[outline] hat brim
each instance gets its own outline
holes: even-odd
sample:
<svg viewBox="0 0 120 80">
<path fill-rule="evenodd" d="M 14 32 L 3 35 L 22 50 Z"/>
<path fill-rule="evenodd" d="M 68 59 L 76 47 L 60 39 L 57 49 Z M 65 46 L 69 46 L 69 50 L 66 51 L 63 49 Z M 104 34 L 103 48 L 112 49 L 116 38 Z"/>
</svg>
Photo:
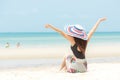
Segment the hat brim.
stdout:
<svg viewBox="0 0 120 80">
<path fill-rule="evenodd" d="M 76 26 L 67 26 L 65 30 L 67 34 L 73 37 L 80 38 L 80 39 L 87 40 L 88 39 L 87 36 L 86 32 L 82 29 L 80 30 L 76 28 L 74 27 Z"/>
</svg>

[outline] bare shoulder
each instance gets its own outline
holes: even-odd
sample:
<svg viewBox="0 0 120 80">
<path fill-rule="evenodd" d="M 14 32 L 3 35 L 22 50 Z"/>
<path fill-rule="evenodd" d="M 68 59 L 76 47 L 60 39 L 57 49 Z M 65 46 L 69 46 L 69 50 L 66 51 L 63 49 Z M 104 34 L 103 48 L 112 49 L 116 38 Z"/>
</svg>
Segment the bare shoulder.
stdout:
<svg viewBox="0 0 120 80">
<path fill-rule="evenodd" d="M 70 45 L 74 45 L 75 44 L 74 37 L 70 36 L 66 34 L 66 35 L 67 40 L 72 44 Z"/>
</svg>

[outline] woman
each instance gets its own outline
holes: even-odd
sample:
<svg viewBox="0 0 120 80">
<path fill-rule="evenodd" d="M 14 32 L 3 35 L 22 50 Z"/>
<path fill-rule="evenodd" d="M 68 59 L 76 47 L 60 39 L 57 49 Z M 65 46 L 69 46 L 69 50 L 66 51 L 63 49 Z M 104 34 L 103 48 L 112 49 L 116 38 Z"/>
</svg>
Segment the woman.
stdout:
<svg viewBox="0 0 120 80">
<path fill-rule="evenodd" d="M 62 70 L 64 68 L 66 71 L 67 69 L 67 72 L 75 73 L 76 72 L 86 72 L 87 70 L 87 62 L 85 57 L 85 53 L 87 45 L 93 34 L 97 28 L 100 23 L 105 20 L 107 19 L 105 18 L 100 18 L 93 27 L 88 34 L 88 36 L 85 31 L 81 25 L 70 25 L 66 27 L 66 33 L 55 27 L 49 24 L 46 24 L 45 27 L 48 28 L 52 29 L 59 33 L 69 41 L 71 45 L 71 49 L 73 53 L 73 55 L 68 55 L 70 56 L 65 57 L 62 63 L 60 70 Z"/>
</svg>

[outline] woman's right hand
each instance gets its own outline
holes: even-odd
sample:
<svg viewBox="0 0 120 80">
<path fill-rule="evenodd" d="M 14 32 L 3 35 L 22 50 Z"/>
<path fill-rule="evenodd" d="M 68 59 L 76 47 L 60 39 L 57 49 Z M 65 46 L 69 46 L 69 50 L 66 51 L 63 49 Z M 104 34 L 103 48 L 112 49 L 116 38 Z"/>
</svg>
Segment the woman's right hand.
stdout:
<svg viewBox="0 0 120 80">
<path fill-rule="evenodd" d="M 50 24 L 46 24 L 45 27 L 46 28 L 50 28 L 52 26 Z"/>
</svg>

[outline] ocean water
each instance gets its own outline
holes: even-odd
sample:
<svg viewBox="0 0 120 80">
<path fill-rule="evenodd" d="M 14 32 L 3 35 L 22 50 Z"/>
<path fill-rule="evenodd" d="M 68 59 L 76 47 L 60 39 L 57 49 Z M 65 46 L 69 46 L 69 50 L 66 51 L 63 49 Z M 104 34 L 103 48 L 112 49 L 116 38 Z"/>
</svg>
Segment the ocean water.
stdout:
<svg viewBox="0 0 120 80">
<path fill-rule="evenodd" d="M 17 47 L 16 46 L 19 41 L 21 47 L 29 48 L 30 47 L 34 47 L 49 46 L 56 46 L 65 45 L 69 45 L 69 42 L 59 34 L 54 32 L 40 32 L 36 33 L 34 32 L 31 32 L 27 33 L 0 33 L 0 48 L 5 48 L 5 46 L 7 42 L 9 43 L 11 48 Z M 100 45 L 105 43 L 106 44 L 112 44 L 119 45 L 120 43 L 120 32 L 96 32 L 92 37 L 89 44 Z"/>
<path fill-rule="evenodd" d="M 41 46 L 54 45 L 58 42 L 56 41 L 59 41 L 59 45 L 60 44 L 65 42 L 66 43 L 65 39 L 60 36 L 59 34 L 55 33 L 48 33 L 42 32 L 44 33 L 1 33 L 0 36 L 0 46 L 1 46 L 5 47 L 3 46 L 8 42 L 9 43 L 11 47 L 15 47 L 18 42 L 20 43 L 22 47 L 37 47 Z"/>
</svg>

